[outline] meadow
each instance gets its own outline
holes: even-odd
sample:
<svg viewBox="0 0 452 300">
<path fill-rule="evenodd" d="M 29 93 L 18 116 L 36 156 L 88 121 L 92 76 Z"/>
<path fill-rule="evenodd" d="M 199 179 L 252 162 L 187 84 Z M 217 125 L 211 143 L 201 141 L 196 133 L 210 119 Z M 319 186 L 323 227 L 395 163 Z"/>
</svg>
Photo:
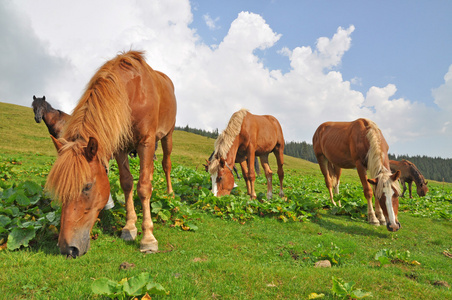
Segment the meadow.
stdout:
<svg viewBox="0 0 452 300">
<path fill-rule="evenodd" d="M 136 295 L 140 300 L 147 291 L 153 299 L 350 299 L 371 297 L 375 299 L 452 299 L 452 184 L 428 180 L 430 190 L 426 197 L 400 198 L 399 219 L 403 228 L 395 233 L 388 232 L 384 226 L 375 227 L 366 223 L 366 205 L 356 171 L 345 170 L 341 179 L 341 192 L 336 197 L 342 201 L 343 207 L 332 207 L 318 165 L 306 161 L 285 156 L 285 198 L 265 199 L 266 181 L 262 174 L 257 180 L 258 200 L 249 200 L 243 180 L 237 181 L 238 186 L 230 196 L 216 198 L 210 192 L 210 179 L 202 165 L 213 149 L 214 139 L 176 130 L 174 138 L 172 181 L 175 195 L 166 195 L 163 172 L 160 164 L 162 153 L 158 150 L 155 168 L 152 210 L 155 224 L 154 233 L 159 242 L 159 252 L 155 254 L 139 253 L 139 241 L 125 242 L 119 238 L 121 228 L 125 223 L 124 197 L 121 191 L 115 162 L 111 162 L 110 182 L 112 195 L 116 202 L 115 209 L 102 211 L 91 235 L 91 247 L 87 254 L 76 259 L 69 259 L 59 254 L 57 244 L 60 208 L 52 202 L 42 188 L 56 155 L 45 124 L 35 124 L 31 108 L 0 103 L 0 269 L 0 293 L 4 299 L 103 299 L 108 298 L 131 299 Z M 132 172 L 137 180 L 138 161 L 130 158 Z M 331 267 L 319 268 L 314 265 L 321 260 L 329 260 Z M 270 158 L 272 169 L 276 171 L 274 157 Z M 139 201 L 135 201 L 140 219 Z M 274 191 L 278 190 L 275 174 Z"/>
</svg>

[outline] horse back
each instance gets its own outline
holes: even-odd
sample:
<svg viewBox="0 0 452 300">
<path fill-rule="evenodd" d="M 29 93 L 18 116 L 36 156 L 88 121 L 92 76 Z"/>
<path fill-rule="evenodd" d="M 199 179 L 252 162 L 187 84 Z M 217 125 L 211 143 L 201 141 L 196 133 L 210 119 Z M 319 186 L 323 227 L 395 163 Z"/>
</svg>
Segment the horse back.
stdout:
<svg viewBox="0 0 452 300">
<path fill-rule="evenodd" d="M 366 119 L 359 119 L 352 122 L 326 122 L 321 124 L 317 129 L 313 137 L 313 144 L 314 152 L 317 157 L 324 156 L 328 161 L 337 166 L 343 168 L 356 168 L 356 162 L 359 161 L 365 166 L 367 166 L 367 154 L 370 148 L 370 144 L 367 138 L 367 133 L 369 124 Z"/>
<path fill-rule="evenodd" d="M 240 149 L 248 148 L 252 144 L 255 149 L 257 155 L 259 155 L 271 152 L 277 146 L 284 147 L 284 139 L 282 129 L 280 124 L 276 118 L 270 115 L 255 115 L 248 112 L 243 120 L 239 138 L 240 140 Z"/>
<path fill-rule="evenodd" d="M 132 115 L 132 123 L 134 135 L 154 135 L 159 140 L 174 130 L 177 107 L 173 83 L 167 75 L 159 71 L 154 70 L 143 60 L 138 68 L 121 70 L 123 74 L 123 81 L 126 88 Z"/>
</svg>

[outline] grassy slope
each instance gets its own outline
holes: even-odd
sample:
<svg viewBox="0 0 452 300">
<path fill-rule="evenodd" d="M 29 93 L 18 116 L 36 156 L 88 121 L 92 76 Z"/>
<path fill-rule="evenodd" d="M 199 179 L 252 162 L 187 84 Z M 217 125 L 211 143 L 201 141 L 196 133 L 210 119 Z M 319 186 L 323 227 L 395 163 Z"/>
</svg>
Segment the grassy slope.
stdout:
<svg viewBox="0 0 452 300">
<path fill-rule="evenodd" d="M 357 287 L 373 293 L 375 299 L 443 299 L 452 297 L 452 293 L 448 288 L 432 285 L 437 281 L 445 281 L 452 285 L 451 259 L 441 254 L 444 249 L 451 248 L 452 227 L 450 222 L 413 217 L 402 212 L 398 215 L 404 227 L 397 233 L 388 233 L 384 227 L 373 227 L 359 220 L 325 214 L 322 218 L 311 223 L 284 223 L 271 219 L 260 219 L 241 225 L 235 222 L 225 221 L 203 214 L 197 221 L 199 230 L 195 232 L 184 232 L 156 223 L 155 233 L 160 242 L 160 250 L 164 252 L 156 255 L 144 255 L 138 252 L 138 241 L 125 243 L 116 236 L 101 235 L 99 239 L 91 242 L 91 250 L 81 258 L 69 261 L 60 256 L 54 240 L 34 248 L 14 252 L 0 251 L 0 281 L 3 297 L 10 299 L 63 299 L 99 298 L 90 294 L 92 278 L 107 277 L 118 281 L 125 277 L 135 276 L 144 271 L 151 273 L 155 279 L 169 290 L 173 299 L 247 299 L 251 298 L 268 299 L 306 299 L 310 292 L 325 293 L 327 298 L 331 299 L 331 277 L 336 276 L 357 283 Z M 25 168 L 33 168 L 41 159 L 44 164 L 55 153 L 45 125 L 34 123 L 32 109 L 0 103 L 0 129 L 1 133 L 0 150 L 5 156 L 19 157 Z M 174 141 L 173 162 L 200 169 L 213 148 L 214 140 L 183 132 L 175 132 Z M 344 266 L 327 269 L 315 269 L 308 261 L 304 261 L 305 252 L 311 253 L 319 243 L 327 247 L 332 243 L 351 253 L 344 256 L 346 262 Z M 411 252 L 412 259 L 420 261 L 422 265 L 393 264 L 378 269 L 372 255 L 384 248 Z M 316 164 L 286 156 L 285 171 L 303 175 L 312 174 L 323 180 Z M 354 170 L 345 170 L 344 181 L 358 181 Z M 119 264 L 125 261 L 135 264 L 135 268 L 128 270 L 119 270 Z M 13 133 L 16 127 L 19 133 L 16 137 Z"/>
</svg>

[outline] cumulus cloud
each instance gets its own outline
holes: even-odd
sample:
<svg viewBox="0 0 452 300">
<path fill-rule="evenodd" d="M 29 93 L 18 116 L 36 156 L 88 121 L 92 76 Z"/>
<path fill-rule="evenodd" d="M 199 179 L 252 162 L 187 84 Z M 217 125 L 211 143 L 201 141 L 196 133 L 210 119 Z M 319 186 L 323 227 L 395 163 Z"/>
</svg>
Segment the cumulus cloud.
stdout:
<svg viewBox="0 0 452 300">
<path fill-rule="evenodd" d="M 374 120 L 381 128 L 393 151 L 403 154 L 427 153 L 444 156 L 451 147 L 450 126 L 452 83 L 452 65 L 445 77 L 445 83 L 432 92 L 440 110 L 402 98 L 394 99 L 397 89 L 392 83 L 384 87 L 371 87 L 365 95 L 350 86 L 359 83 L 359 79 L 344 80 L 340 71 L 343 56 L 350 48 L 355 26 L 338 27 L 331 37 L 319 37 L 315 45 L 301 45 L 292 49 L 278 45 L 281 34 L 273 31 L 262 16 L 251 12 L 240 12 L 230 26 L 228 32 L 217 46 L 207 46 L 191 27 L 193 17 L 189 1 L 147 1 L 131 3 L 116 0 L 80 1 L 54 5 L 54 1 L 44 0 L 38 2 L 17 0 L 16 7 L 2 4 L 0 13 L 1 35 L 7 37 L 7 43 L 0 45 L 2 70 L 14 69 L 13 75 L 0 74 L 0 101 L 12 102 L 20 93 L 32 95 L 37 87 L 42 86 L 43 91 L 52 95 L 49 100 L 59 101 L 66 110 L 72 109 L 86 84 L 99 66 L 119 52 L 132 48 L 146 51 L 147 62 L 155 69 L 165 72 L 174 81 L 178 103 L 177 125 L 209 129 L 224 129 L 232 113 L 243 107 L 257 114 L 273 114 L 280 120 L 287 141 L 311 141 L 312 134 L 320 123 L 331 120 L 346 121 L 364 117 Z M 289 61 L 291 69 L 287 72 L 268 69 L 257 53 L 278 47 L 277 52 Z M 449 137 L 439 149 L 428 149 L 427 139 Z M 216 19 L 205 16 L 205 20 L 216 26 Z M 10 55 L 9 61 L 4 59 L 6 53 Z M 28 101 L 20 104 L 28 106 Z"/>
</svg>

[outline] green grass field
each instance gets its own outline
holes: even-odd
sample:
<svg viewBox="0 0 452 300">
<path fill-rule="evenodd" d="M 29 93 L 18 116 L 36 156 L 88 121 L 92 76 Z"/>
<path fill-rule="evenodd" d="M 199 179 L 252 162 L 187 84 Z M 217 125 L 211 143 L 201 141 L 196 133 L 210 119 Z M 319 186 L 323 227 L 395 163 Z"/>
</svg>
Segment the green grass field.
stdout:
<svg viewBox="0 0 452 300">
<path fill-rule="evenodd" d="M 47 223 L 29 246 L 12 251 L 5 248 L 5 233 L 0 232 L 0 281 L 0 299 L 106 299 L 92 291 L 92 284 L 97 279 L 105 277 L 118 283 L 125 278 L 135 277 L 144 272 L 149 273 L 153 281 L 164 286 L 169 295 L 150 295 L 156 299 L 307 299 L 315 293 L 324 299 L 338 299 L 342 290 L 344 297 L 357 298 L 371 292 L 373 299 L 452 299 L 452 221 L 452 184 L 429 181 L 430 191 L 426 198 L 401 199 L 399 218 L 403 228 L 395 233 L 388 232 L 384 226 L 375 227 L 366 223 L 362 192 L 355 170 L 345 170 L 341 182 L 342 188 L 339 196 L 344 204 L 344 211 L 330 207 L 324 182 L 317 165 L 300 159 L 285 156 L 285 191 L 287 199 L 276 198 L 272 201 L 248 201 L 242 179 L 234 195 L 219 199 L 208 194 L 209 179 L 202 165 L 213 149 L 214 140 L 189 133 L 176 131 L 174 135 L 173 168 L 172 179 L 176 194 L 173 199 L 165 195 L 163 175 L 160 167 L 161 153 L 159 148 L 154 179 L 154 202 L 163 206 L 156 217 L 154 233 L 159 242 L 160 252 L 156 254 L 143 254 L 139 252 L 139 241 L 125 242 L 120 239 L 118 231 L 125 220 L 121 216 L 121 197 L 113 164 L 111 178 L 112 192 L 117 201 L 117 210 L 102 212 L 93 230 L 90 250 L 82 257 L 69 260 L 59 254 L 56 232 Z M 45 125 L 34 123 L 32 108 L 0 103 L 0 166 L 3 196 L 12 184 L 18 188 L 27 180 L 42 186 L 55 158 L 55 152 Z M 332 268 L 315 268 L 314 263 L 325 258 L 333 263 Z M 257 181 L 257 193 L 266 193 L 265 180 L 262 175 Z M 337 278 L 356 285 L 338 286 Z M 31 207 L 16 201 L 15 205 L 25 210 Z M 33 214 L 27 210 L 23 217 L 29 222 Z M 379 260 L 374 259 L 379 251 L 387 254 Z M 186 224 L 192 230 L 184 230 L 178 223 Z M 4 220 L 1 215 L 3 209 L 0 205 L 0 225 Z M 276 169 L 273 156 L 270 164 Z"/>
</svg>

